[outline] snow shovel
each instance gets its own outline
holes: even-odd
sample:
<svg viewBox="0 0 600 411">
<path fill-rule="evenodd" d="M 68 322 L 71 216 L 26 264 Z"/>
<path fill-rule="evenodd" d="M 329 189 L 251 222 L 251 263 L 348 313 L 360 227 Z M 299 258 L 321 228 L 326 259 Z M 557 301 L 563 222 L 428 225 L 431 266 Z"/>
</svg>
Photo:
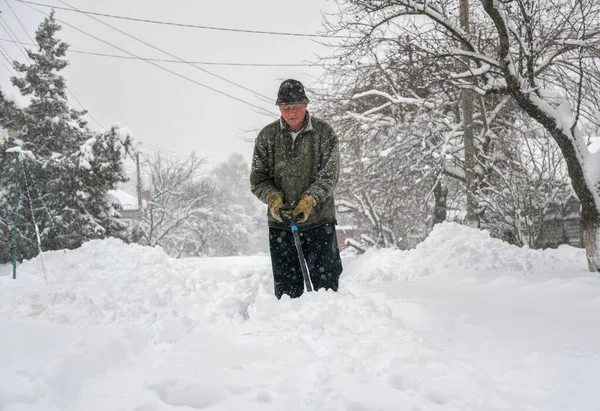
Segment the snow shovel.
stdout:
<svg viewBox="0 0 600 411">
<path fill-rule="evenodd" d="M 298 228 L 296 224 L 299 218 L 292 216 L 292 212 L 296 207 L 293 205 L 284 205 L 280 210 L 280 215 L 283 220 L 290 226 L 298 256 L 304 280 L 305 288 L 307 292 L 313 291 L 313 289 L 309 274 L 308 268 L 301 246 L 301 242 L 298 231 Z"/>
</svg>

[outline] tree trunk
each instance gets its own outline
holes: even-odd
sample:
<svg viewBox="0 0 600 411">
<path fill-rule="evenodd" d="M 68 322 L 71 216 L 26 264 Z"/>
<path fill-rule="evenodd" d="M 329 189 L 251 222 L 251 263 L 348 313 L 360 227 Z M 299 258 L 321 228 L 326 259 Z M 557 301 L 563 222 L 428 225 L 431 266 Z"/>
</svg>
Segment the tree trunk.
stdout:
<svg viewBox="0 0 600 411">
<path fill-rule="evenodd" d="M 475 170 L 475 150 L 473 126 L 473 91 L 469 89 L 463 89 L 461 102 L 462 104 L 462 116 L 464 139 L 464 165 L 466 188 L 466 195 L 467 207 L 466 224 L 471 227 L 479 227 L 479 217 L 477 211 L 476 191 L 477 181 Z M 468 0 L 460 0 L 460 20 L 461 26 L 467 33 L 469 30 L 469 5 Z M 467 71 L 470 66 L 469 58 L 464 57 L 463 61 Z M 462 48 L 466 50 L 466 45 L 462 44 Z"/>
<path fill-rule="evenodd" d="M 435 203 L 434 206 L 434 216 L 433 225 L 446 221 L 447 215 L 447 197 L 448 191 L 441 180 L 439 178 L 434 187 L 433 191 Z"/>
<path fill-rule="evenodd" d="M 600 232 L 600 228 L 594 227 L 583 228 L 583 224 L 582 223 L 583 236 L 583 240 L 586 251 L 588 266 L 589 270 L 593 272 L 600 272 L 600 244 L 599 240 Z"/>
</svg>

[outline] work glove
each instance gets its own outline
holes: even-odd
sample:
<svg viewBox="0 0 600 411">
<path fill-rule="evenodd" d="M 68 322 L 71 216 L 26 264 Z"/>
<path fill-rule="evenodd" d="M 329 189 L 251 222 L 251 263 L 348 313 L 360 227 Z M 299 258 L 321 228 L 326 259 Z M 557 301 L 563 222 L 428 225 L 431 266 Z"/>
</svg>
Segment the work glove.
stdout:
<svg viewBox="0 0 600 411">
<path fill-rule="evenodd" d="M 266 199 L 269 209 L 271 216 L 276 220 L 280 222 L 284 222 L 283 221 L 279 213 L 283 205 L 283 194 L 279 191 L 273 190 L 267 195 Z"/>
<path fill-rule="evenodd" d="M 306 221 L 311 213 L 312 209 L 316 205 L 316 201 L 314 197 L 310 195 L 304 195 L 300 200 L 295 208 L 292 213 L 293 217 L 296 217 L 301 214 L 304 216 L 297 222 L 302 223 Z"/>
</svg>

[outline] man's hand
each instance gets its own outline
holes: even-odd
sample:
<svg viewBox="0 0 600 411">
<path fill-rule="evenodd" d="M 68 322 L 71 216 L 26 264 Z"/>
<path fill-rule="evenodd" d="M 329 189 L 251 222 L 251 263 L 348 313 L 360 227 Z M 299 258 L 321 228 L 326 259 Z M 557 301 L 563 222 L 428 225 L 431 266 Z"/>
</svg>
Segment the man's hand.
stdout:
<svg viewBox="0 0 600 411">
<path fill-rule="evenodd" d="M 279 191 L 274 190 L 268 193 L 266 200 L 269 208 L 271 216 L 279 222 L 284 222 L 279 214 L 281 209 L 283 205 L 283 194 Z"/>
<path fill-rule="evenodd" d="M 301 223 L 305 222 L 308 218 L 313 208 L 316 204 L 316 201 L 314 197 L 310 195 L 303 195 L 299 202 L 297 206 L 292 213 L 293 217 L 296 217 L 301 214 L 304 216 L 297 222 Z"/>
</svg>

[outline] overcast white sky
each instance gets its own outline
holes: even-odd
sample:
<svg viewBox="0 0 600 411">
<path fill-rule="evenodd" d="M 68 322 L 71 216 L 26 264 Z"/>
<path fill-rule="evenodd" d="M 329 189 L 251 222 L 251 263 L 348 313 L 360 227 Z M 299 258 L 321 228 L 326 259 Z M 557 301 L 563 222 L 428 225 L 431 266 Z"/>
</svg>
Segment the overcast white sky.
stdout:
<svg viewBox="0 0 600 411">
<path fill-rule="evenodd" d="M 194 151 L 214 164 L 223 160 L 232 152 L 239 152 L 249 159 L 252 151 L 251 141 L 259 129 L 278 116 L 274 102 L 280 81 L 295 77 L 310 86 L 323 71 L 316 67 L 252 67 L 200 65 L 204 69 L 270 98 L 268 103 L 251 93 L 185 64 L 159 63 L 168 68 L 221 91 L 273 112 L 267 117 L 257 109 L 168 73 L 141 60 L 129 60 L 68 53 L 69 66 L 64 72 L 69 88 L 96 120 L 106 128 L 117 122 L 131 129 L 148 150 L 160 147 L 185 156 Z M 316 33 L 322 29 L 322 13 L 335 12 L 337 7 L 333 0 L 237 0 L 233 1 L 179 0 L 162 1 L 150 0 L 65 0 L 68 4 L 82 10 L 140 18 L 191 24 L 254 30 L 306 33 Z M 318 55 L 327 55 L 330 51 L 310 38 L 238 33 L 166 26 L 98 17 L 104 21 L 184 60 L 217 62 L 295 64 L 315 62 Z M 172 58 L 134 40 L 79 13 L 56 10 L 57 18 L 137 55 L 149 58 Z M 20 41 L 31 42 L 8 5 L 12 7 L 32 37 L 43 15 L 14 0 L 0 0 L 1 15 Z M 71 45 L 71 49 L 125 55 L 121 52 L 64 25 L 59 37 Z M 0 65 L 0 86 L 9 93 L 13 90 L 6 69 Z M 11 57 L 23 61 L 24 57 L 14 44 L 0 41 Z M 41 3 L 64 7 L 58 0 L 36 0 Z M 0 24 L 0 39 L 9 39 L 9 35 Z M 47 14 L 50 8 L 36 7 Z M 75 102 L 71 102 L 76 109 L 81 107 Z M 90 121 L 92 127 L 99 128 L 94 122 Z"/>
</svg>

